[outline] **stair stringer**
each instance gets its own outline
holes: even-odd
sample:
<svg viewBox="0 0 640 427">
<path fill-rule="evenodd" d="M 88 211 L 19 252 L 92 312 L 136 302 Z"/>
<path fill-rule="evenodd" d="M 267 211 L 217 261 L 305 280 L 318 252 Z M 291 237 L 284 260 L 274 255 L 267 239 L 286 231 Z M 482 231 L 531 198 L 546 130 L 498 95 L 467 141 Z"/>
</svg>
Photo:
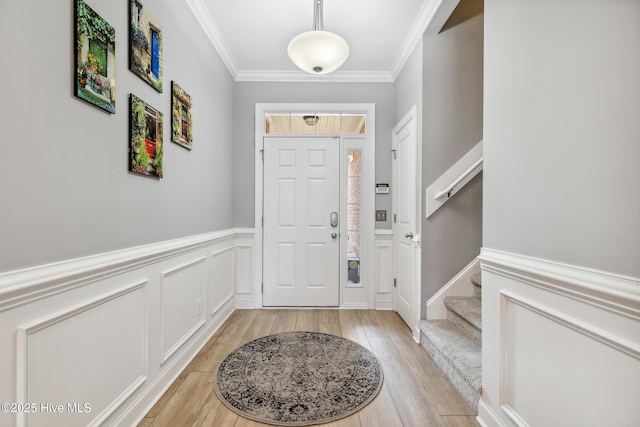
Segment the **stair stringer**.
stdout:
<svg viewBox="0 0 640 427">
<path fill-rule="evenodd" d="M 426 320 L 447 319 L 447 310 L 444 303 L 445 296 L 474 296 L 475 285 L 470 280 L 471 274 L 480 273 L 480 262 L 478 258 L 475 258 L 426 302 Z"/>
</svg>

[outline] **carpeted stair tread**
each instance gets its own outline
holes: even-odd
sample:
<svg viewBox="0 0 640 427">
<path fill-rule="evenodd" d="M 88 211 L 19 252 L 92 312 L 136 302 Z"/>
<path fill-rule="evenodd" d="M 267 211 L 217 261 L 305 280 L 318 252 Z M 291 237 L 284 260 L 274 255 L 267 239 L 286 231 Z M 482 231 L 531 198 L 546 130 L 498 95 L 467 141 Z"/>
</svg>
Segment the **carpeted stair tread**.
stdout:
<svg viewBox="0 0 640 427">
<path fill-rule="evenodd" d="M 423 336 L 422 345 L 468 403 L 473 409 L 477 409 L 481 385 L 481 344 L 463 332 L 448 320 L 420 320 L 419 327 Z"/>
<path fill-rule="evenodd" d="M 448 309 L 480 331 L 482 330 L 481 311 L 481 303 L 479 299 L 474 297 L 467 297 L 449 296 L 444 298 L 444 304 Z"/>
<path fill-rule="evenodd" d="M 475 273 L 470 276 L 470 280 L 474 285 L 482 287 L 481 278 L 481 274 L 479 273 Z"/>
</svg>

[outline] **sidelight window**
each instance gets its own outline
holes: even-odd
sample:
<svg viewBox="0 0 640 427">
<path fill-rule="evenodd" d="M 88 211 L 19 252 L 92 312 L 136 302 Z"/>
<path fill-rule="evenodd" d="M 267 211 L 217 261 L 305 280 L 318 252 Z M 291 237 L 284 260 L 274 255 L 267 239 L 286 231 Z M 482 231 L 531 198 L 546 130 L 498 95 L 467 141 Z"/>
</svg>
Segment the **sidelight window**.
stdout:
<svg viewBox="0 0 640 427">
<path fill-rule="evenodd" d="M 361 192 L 361 150 L 349 150 L 347 156 L 347 261 L 348 271 L 347 280 L 349 284 L 360 284 L 361 226 L 361 207 L 362 203 Z"/>
</svg>

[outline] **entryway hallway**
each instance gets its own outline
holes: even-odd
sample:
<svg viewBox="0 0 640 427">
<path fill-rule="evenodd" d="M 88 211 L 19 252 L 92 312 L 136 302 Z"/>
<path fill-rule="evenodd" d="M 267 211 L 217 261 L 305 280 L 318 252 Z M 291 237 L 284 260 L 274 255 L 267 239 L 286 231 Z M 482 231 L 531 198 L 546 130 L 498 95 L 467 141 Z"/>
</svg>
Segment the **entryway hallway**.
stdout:
<svg viewBox="0 0 640 427">
<path fill-rule="evenodd" d="M 461 427 L 478 426 L 473 412 L 423 349 L 413 341 L 410 330 L 396 313 L 390 311 L 316 309 L 266 309 L 262 310 L 235 310 L 141 422 L 138 426 L 197 426 L 244 427 L 264 425 L 240 417 L 226 408 L 218 399 L 213 388 L 214 371 L 226 355 L 240 345 L 266 335 L 290 331 L 312 331 L 334 334 L 354 341 L 373 351 L 383 366 L 384 374 L 383 387 L 376 399 L 362 410 L 346 418 L 324 425 L 335 427 L 424 427 L 428 426 Z"/>
</svg>

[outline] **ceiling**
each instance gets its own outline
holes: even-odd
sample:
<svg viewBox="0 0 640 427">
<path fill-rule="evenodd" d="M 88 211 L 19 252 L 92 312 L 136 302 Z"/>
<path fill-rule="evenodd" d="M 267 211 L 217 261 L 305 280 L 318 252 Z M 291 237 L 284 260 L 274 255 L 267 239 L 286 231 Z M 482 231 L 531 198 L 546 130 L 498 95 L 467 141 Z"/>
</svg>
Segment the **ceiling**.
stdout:
<svg viewBox="0 0 640 427">
<path fill-rule="evenodd" d="M 350 46 L 350 56 L 344 65 L 336 72 L 321 76 L 309 74 L 299 70 L 287 57 L 287 47 L 290 40 L 298 34 L 312 29 L 314 0 L 186 0 L 236 81 L 350 81 L 389 82 L 394 81 L 418 41 L 429 27 L 440 29 L 459 0 L 324 0 L 324 28 L 343 37 Z"/>
</svg>

